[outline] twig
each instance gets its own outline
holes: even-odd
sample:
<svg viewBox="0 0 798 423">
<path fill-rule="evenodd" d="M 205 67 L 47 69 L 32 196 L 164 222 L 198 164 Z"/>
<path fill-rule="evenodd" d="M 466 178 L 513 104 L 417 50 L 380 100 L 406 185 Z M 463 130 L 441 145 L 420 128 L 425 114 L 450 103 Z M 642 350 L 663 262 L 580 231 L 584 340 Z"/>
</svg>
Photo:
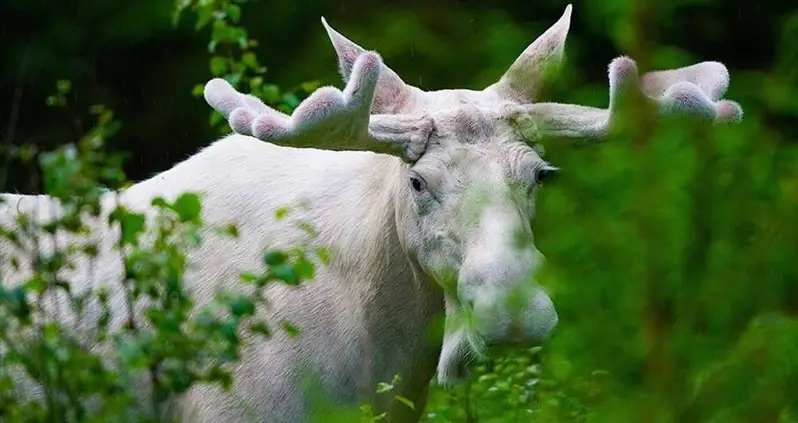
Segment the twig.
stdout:
<svg viewBox="0 0 798 423">
<path fill-rule="evenodd" d="M 473 408 L 471 400 L 471 390 L 472 384 L 470 379 L 466 381 L 465 392 L 465 402 L 464 406 L 466 411 L 466 423 L 477 423 L 476 410 Z"/>
<path fill-rule="evenodd" d="M 11 152 L 13 144 L 13 140 L 16 134 L 16 128 L 19 116 L 19 110 L 23 96 L 24 86 L 24 79 L 26 72 L 26 67 L 28 55 L 28 51 L 26 47 L 20 63 L 18 80 L 13 99 L 12 108 L 5 140 L 4 141 L 4 152 L 3 165 L 0 169 L 0 191 L 4 191 L 7 181 L 8 171 L 11 161 Z"/>
</svg>

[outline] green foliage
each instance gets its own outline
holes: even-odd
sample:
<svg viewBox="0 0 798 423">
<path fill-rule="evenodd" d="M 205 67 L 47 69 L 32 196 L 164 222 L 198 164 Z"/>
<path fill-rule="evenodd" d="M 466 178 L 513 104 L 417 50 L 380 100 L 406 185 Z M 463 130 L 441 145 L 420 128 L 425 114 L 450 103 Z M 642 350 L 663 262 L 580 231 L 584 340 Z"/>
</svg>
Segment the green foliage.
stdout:
<svg viewBox="0 0 798 423">
<path fill-rule="evenodd" d="M 448 390 L 432 389 L 430 401 L 425 411 L 425 421 L 434 422 L 452 422 L 475 421 L 486 422 L 531 421 L 536 417 L 539 385 L 541 384 L 540 346 L 526 349 L 509 349 L 493 351 L 494 358 L 473 366 L 469 379 L 462 385 L 453 387 Z"/>
<path fill-rule="evenodd" d="M 261 98 L 264 102 L 288 114 L 297 106 L 303 97 L 316 89 L 319 85 L 317 81 L 304 82 L 293 90 L 283 91 L 278 85 L 265 82 L 264 78 L 267 68 L 261 64 L 254 49 L 259 46 L 258 41 L 250 38 L 247 29 L 240 25 L 242 6 L 248 0 L 177 0 L 173 12 L 172 22 L 176 26 L 184 10 L 189 9 L 196 13 L 195 29 L 200 30 L 208 26 L 211 28 L 211 39 L 207 47 L 210 54 L 209 67 L 212 77 L 224 78 L 234 87 Z M 219 128 L 222 133 L 229 133 L 229 127 L 218 112 L 211 110 L 210 125 Z M 197 84 L 192 91 L 193 96 L 202 97 L 204 84 Z"/>
<path fill-rule="evenodd" d="M 120 128 L 111 111 L 99 105 L 91 109 L 98 123 L 75 144 L 67 144 L 57 150 L 38 154 L 44 180 L 45 193 L 59 200 L 57 219 L 41 222 L 29 213 L 19 213 L 14 226 L 1 228 L 2 239 L 18 247 L 13 257 L 2 257 L 16 263 L 15 269 L 30 269 L 23 284 L 0 286 L 0 419 L 10 422 L 50 422 L 56 417 L 62 422 L 162 422 L 169 401 L 198 383 L 214 383 L 228 389 L 231 383 L 230 365 L 239 359 L 242 329 L 268 337 L 272 332 L 267 323 L 255 318 L 257 310 L 263 306 L 262 290 L 274 281 L 296 285 L 313 276 L 313 263 L 300 247 L 287 252 L 271 251 L 264 256 L 264 272 L 241 274 L 242 281 L 255 289 L 250 293 L 218 291 L 212 303 L 197 309 L 183 281 L 186 270 L 186 253 L 201 245 L 204 229 L 235 237 L 238 232 L 233 225 L 215 229 L 203 223 L 201 198 L 193 193 L 183 193 L 173 200 L 154 198 L 152 216 L 118 205 L 108 210 L 109 201 L 127 182 L 121 168 L 122 156 L 103 153 L 105 139 Z M 115 248 L 123 263 L 124 310 L 110 308 L 111 292 L 105 283 L 86 287 L 62 276 L 76 263 L 99 257 L 99 247 L 90 236 L 105 222 L 120 233 Z M 63 107 L 70 84 L 60 81 L 51 105 Z M 40 396 L 16 396 L 16 392 L 34 388 L 40 386 Z M 282 328 L 293 335 L 298 331 L 288 322 L 282 322 Z M 69 323 L 76 321 L 91 328 L 75 330 Z M 40 248 L 47 239 L 59 248 Z M 101 315 L 87 311 L 98 306 Z"/>
</svg>

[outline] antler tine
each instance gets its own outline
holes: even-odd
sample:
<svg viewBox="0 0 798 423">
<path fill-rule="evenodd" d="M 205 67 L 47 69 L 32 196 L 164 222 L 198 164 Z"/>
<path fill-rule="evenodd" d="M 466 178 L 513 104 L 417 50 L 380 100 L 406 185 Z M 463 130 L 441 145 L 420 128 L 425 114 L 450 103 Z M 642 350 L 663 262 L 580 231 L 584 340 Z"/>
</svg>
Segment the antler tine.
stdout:
<svg viewBox="0 0 798 423">
<path fill-rule="evenodd" d="M 288 117 L 282 113 L 269 107 L 259 99 L 251 95 L 238 92 L 225 80 L 220 78 L 215 78 L 206 83 L 204 90 L 204 98 L 209 105 L 227 119 L 236 132 L 244 134 L 251 134 L 248 125 L 240 125 L 247 122 L 231 121 L 229 119 L 233 113 L 243 113 L 242 110 L 249 115 L 272 114 L 282 117 Z"/>
<path fill-rule="evenodd" d="M 397 155 L 407 161 L 415 161 L 423 152 L 434 127 L 432 120 L 424 115 L 370 115 L 376 87 L 382 65 L 381 57 L 376 52 L 364 52 L 354 61 L 351 74 L 343 91 L 331 86 L 321 87 L 302 102 L 290 116 L 269 107 L 255 97 L 238 92 L 225 80 L 218 78 L 213 79 L 206 84 L 204 93 L 207 103 L 227 119 L 233 131 L 239 134 L 252 136 L 263 141 L 294 146 L 311 146 L 327 149 L 364 149 L 377 152 Z"/>
<path fill-rule="evenodd" d="M 656 105 L 662 115 L 687 115 L 701 117 L 719 122 L 739 122 L 744 112 L 737 102 L 719 99 L 728 86 L 729 76 L 727 68 L 718 62 L 704 62 L 690 66 L 669 70 L 649 72 L 640 79 L 636 63 L 630 58 L 621 56 L 613 60 L 609 67 L 609 105 L 607 109 L 559 103 L 542 103 L 507 106 L 506 116 L 515 122 L 526 137 L 537 138 L 548 135 L 567 137 L 604 138 L 617 115 L 622 98 L 635 90 Z"/>
<path fill-rule="evenodd" d="M 267 106 L 257 98 L 238 92 L 223 79 L 215 78 L 207 83 L 205 89 L 205 97 L 208 104 L 227 118 L 233 130 L 239 134 L 250 135 L 262 140 L 279 143 L 292 138 L 305 137 L 317 132 L 323 132 L 327 134 L 338 134 L 344 132 L 348 138 L 364 138 L 367 130 L 368 117 L 381 62 L 377 53 L 367 52 L 360 56 L 353 67 L 352 77 L 343 91 L 330 86 L 320 88 L 307 98 L 297 107 L 291 117 Z"/>
</svg>

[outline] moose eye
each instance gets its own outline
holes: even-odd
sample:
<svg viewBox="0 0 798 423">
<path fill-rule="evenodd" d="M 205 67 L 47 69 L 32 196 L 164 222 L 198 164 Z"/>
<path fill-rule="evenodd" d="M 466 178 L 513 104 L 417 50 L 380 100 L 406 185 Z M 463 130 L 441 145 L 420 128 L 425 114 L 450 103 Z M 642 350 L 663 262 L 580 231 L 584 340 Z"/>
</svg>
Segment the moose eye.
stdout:
<svg viewBox="0 0 798 423">
<path fill-rule="evenodd" d="M 426 188 L 426 184 L 423 179 L 420 178 L 415 176 L 411 176 L 410 179 L 410 183 L 414 191 L 419 192 L 423 191 Z"/>
<path fill-rule="evenodd" d="M 554 167 L 550 166 L 545 166 L 541 168 L 536 172 L 536 183 L 542 183 L 545 181 L 553 179 L 558 173 L 558 169 Z"/>
</svg>

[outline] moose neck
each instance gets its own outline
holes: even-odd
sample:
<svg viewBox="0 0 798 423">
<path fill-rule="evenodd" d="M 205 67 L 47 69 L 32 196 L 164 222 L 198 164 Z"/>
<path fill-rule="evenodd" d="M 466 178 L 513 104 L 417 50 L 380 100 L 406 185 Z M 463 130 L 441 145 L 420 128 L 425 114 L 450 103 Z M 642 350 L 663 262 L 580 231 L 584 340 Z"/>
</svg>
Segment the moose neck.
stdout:
<svg viewBox="0 0 798 423">
<path fill-rule="evenodd" d="M 416 392 L 432 378 L 439 354 L 440 343 L 430 341 L 430 327 L 444 311 L 443 292 L 420 268 L 412 253 L 406 250 L 403 240 L 403 227 L 408 221 L 409 204 L 413 201 L 406 179 L 407 165 L 397 158 L 376 153 L 365 167 L 358 166 L 346 179 L 354 182 L 337 195 L 351 203 L 346 208 L 349 213 L 336 213 L 335 223 L 327 226 L 337 230 L 322 232 L 322 245 L 328 242 L 331 246 L 332 270 L 340 275 L 349 285 L 347 289 L 357 301 L 356 307 L 362 317 L 363 326 L 360 338 L 365 344 L 374 346 L 363 364 L 364 373 L 369 373 L 364 389 L 372 389 L 377 382 L 389 382 L 396 372 L 404 379 L 409 392 Z"/>
<path fill-rule="evenodd" d="M 423 273 L 413 255 L 404 247 L 402 226 L 407 222 L 408 204 L 413 201 L 406 183 L 407 165 L 397 158 L 375 153 L 367 165 L 352 170 L 353 174 L 343 179 L 351 181 L 334 202 L 339 202 L 349 213 L 337 213 L 334 218 L 337 222 L 321 233 L 321 245 L 331 245 L 334 270 L 344 275 L 357 275 L 351 282 L 350 290 L 360 294 L 365 309 L 375 313 L 388 314 L 401 308 L 414 306 L 430 309 L 442 308 L 442 293 L 427 275 Z M 426 314 L 428 310 L 415 310 Z"/>
<path fill-rule="evenodd" d="M 428 289 L 428 277 L 420 270 L 416 261 L 404 245 L 401 226 L 406 224 L 407 204 L 413 201 L 405 182 L 407 165 L 394 157 L 375 153 L 372 161 L 365 166 L 353 169 L 351 174 L 341 179 L 352 181 L 345 189 L 337 193 L 338 199 L 332 201 L 339 204 L 348 213 L 338 213 L 332 218 L 337 221 L 321 234 L 321 243 L 330 245 L 334 253 L 333 265 L 342 273 L 364 275 L 358 279 L 369 279 L 369 291 L 376 289 L 399 289 L 405 292 Z"/>
</svg>

